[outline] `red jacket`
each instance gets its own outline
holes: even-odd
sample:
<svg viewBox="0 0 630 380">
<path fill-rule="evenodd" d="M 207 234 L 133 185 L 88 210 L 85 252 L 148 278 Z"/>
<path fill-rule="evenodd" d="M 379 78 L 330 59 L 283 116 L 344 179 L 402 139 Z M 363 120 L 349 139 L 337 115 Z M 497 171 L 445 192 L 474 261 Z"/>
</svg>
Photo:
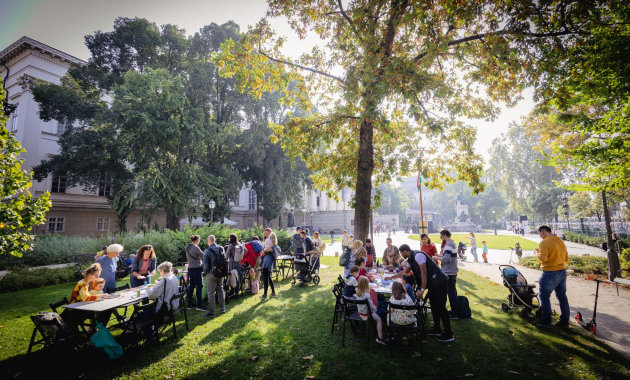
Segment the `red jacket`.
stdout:
<svg viewBox="0 0 630 380">
<path fill-rule="evenodd" d="M 256 263 L 257 259 L 261 254 L 261 252 L 255 252 L 254 248 L 250 243 L 246 243 L 245 246 L 246 252 L 244 253 L 243 260 L 240 262 L 243 264 L 247 264 L 251 267 L 254 267 Z"/>
</svg>

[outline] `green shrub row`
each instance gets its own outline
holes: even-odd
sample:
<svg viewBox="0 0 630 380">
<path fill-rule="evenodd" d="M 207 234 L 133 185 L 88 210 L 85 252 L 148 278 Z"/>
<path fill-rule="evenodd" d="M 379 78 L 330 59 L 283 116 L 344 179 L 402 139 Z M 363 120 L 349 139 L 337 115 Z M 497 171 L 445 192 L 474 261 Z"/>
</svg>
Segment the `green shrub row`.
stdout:
<svg viewBox="0 0 630 380">
<path fill-rule="evenodd" d="M 46 269 L 46 268 L 30 270 L 23 268 L 13 270 L 0 279 L 0 293 L 4 293 L 19 290 L 35 288 L 63 283 L 70 283 L 75 281 L 74 272 L 74 267 L 65 267 L 67 268 Z M 70 295 L 70 288 L 67 294 Z"/>
<path fill-rule="evenodd" d="M 586 256 L 569 255 L 569 268 L 574 270 L 575 273 L 588 274 L 586 275 L 608 276 L 608 261 L 606 257 Z M 520 260 L 519 264 L 532 268 L 540 269 L 539 260 L 535 257 L 525 257 Z"/>
<path fill-rule="evenodd" d="M 244 242 L 250 241 L 253 236 L 263 237 L 263 228 L 259 227 L 243 230 L 234 229 L 224 225 L 216 225 L 194 229 L 187 229 L 183 231 L 149 231 L 137 234 L 129 233 L 120 233 L 113 236 L 96 237 L 64 236 L 53 234 L 36 235 L 34 246 L 34 250 L 26 254 L 21 258 L 5 255 L 0 255 L 0 269 L 39 266 L 72 262 L 75 254 L 95 253 L 113 242 L 121 244 L 128 253 L 133 253 L 146 244 L 150 244 L 154 247 L 159 262 L 168 261 L 175 263 L 185 261 L 185 249 L 189 243 L 191 235 L 198 235 L 202 237 L 201 249 L 206 249 L 206 239 L 208 235 L 215 235 L 219 245 L 227 245 L 230 233 L 234 233 Z M 284 230 L 278 230 L 277 233 L 279 245 L 283 248 L 287 247 L 291 238 L 288 232 Z"/>
<path fill-rule="evenodd" d="M 569 241 L 587 245 L 595 247 L 601 247 L 602 243 L 606 241 L 606 237 L 594 237 L 575 232 L 565 231 L 564 234 L 564 238 Z M 622 247 L 630 247 L 630 239 L 621 239 L 620 241 Z"/>
</svg>

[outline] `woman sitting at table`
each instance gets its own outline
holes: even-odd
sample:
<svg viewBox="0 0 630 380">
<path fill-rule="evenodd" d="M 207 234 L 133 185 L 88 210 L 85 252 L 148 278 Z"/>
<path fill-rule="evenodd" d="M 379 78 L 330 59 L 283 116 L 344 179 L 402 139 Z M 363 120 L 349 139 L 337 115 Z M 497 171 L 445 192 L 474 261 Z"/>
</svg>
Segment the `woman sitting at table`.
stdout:
<svg viewBox="0 0 630 380">
<path fill-rule="evenodd" d="M 130 281 L 132 287 L 136 287 L 149 284 L 151 283 L 151 276 L 155 276 L 156 262 L 156 257 L 154 249 L 151 245 L 143 245 L 137 252 L 136 256 L 132 261 Z"/>
<path fill-rule="evenodd" d="M 356 293 L 354 297 L 357 300 L 367 300 L 372 317 L 376 323 L 378 336 L 376 340 L 377 343 L 385 345 L 386 342 L 383 336 L 382 325 L 382 321 L 376 312 L 377 308 L 374 304 L 370 295 L 370 286 L 369 281 L 367 277 L 361 276 L 359 279 Z M 357 305 L 358 309 L 359 315 L 363 320 L 368 320 L 368 305 Z"/>
<path fill-rule="evenodd" d="M 389 300 L 390 304 L 399 305 L 413 306 L 414 303 L 407 293 L 403 284 L 395 280 L 392 284 L 392 295 Z M 409 325 L 416 322 L 415 311 L 411 310 L 401 310 L 391 308 L 391 319 L 392 323 L 401 326 Z"/>
<path fill-rule="evenodd" d="M 95 281 L 99 278 L 101 271 L 101 267 L 99 263 L 95 263 L 90 265 L 87 269 L 82 272 L 83 279 L 77 282 L 72 291 L 69 301 L 69 303 L 92 301 L 96 301 L 98 299 L 98 295 L 90 295 L 89 284 L 94 281 Z"/>
<path fill-rule="evenodd" d="M 389 269 L 393 269 L 399 266 L 399 264 L 401 257 L 398 248 L 392 244 L 392 239 L 388 237 L 386 241 L 387 245 L 384 251 L 383 258 L 383 265 Z"/>
<path fill-rule="evenodd" d="M 150 299 L 156 299 L 157 302 L 155 310 L 160 312 L 164 304 L 167 308 L 161 311 L 165 312 L 171 308 L 170 302 L 173 297 L 179 293 L 179 286 L 177 277 L 172 272 L 173 267 L 172 263 L 165 261 L 158 266 L 157 269 L 160 273 L 161 279 L 156 282 L 155 285 L 147 290 L 147 297 Z M 180 304 L 176 301 L 173 307 L 177 308 Z"/>
</svg>

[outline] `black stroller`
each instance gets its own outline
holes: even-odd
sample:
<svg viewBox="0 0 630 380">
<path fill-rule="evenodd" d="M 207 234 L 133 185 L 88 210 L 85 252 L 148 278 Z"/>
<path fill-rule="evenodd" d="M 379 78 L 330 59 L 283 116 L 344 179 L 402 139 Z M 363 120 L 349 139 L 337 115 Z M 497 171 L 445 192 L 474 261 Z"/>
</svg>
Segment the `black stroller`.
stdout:
<svg viewBox="0 0 630 380">
<path fill-rule="evenodd" d="M 521 309 L 520 314 L 524 317 L 528 317 L 533 310 L 538 318 L 540 315 L 540 303 L 538 295 L 533 289 L 537 286 L 533 284 L 528 284 L 525 278 L 515 267 L 508 265 L 500 265 L 499 267 L 503 281 L 504 286 L 510 290 L 510 294 L 507 298 L 509 302 L 501 304 L 503 311 L 508 312 L 512 309 Z"/>
<path fill-rule="evenodd" d="M 297 281 L 300 281 L 300 286 L 311 281 L 316 285 L 318 285 L 320 281 L 319 272 L 319 253 L 308 253 L 297 253 L 294 258 L 293 262 L 295 270 L 295 273 L 293 278 L 292 285 L 295 285 Z"/>
</svg>

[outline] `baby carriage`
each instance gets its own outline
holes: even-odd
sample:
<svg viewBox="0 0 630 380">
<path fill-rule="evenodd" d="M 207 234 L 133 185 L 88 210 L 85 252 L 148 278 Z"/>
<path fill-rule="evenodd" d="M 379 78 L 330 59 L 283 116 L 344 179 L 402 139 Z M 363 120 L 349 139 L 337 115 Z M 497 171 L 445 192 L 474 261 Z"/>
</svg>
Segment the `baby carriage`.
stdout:
<svg viewBox="0 0 630 380">
<path fill-rule="evenodd" d="M 539 317 L 540 311 L 540 302 L 537 294 L 533 290 L 536 286 L 533 284 L 528 284 L 525 278 L 515 267 L 508 265 L 500 265 L 499 267 L 503 281 L 504 286 L 510 290 L 510 294 L 507 298 L 509 302 L 501 304 L 503 311 L 508 312 L 512 309 L 521 309 L 521 316 L 525 317 L 530 315 L 531 311 L 535 311 L 536 316 Z"/>
<path fill-rule="evenodd" d="M 296 274 L 293 278 L 292 285 L 295 285 L 297 281 L 300 281 L 300 285 L 312 281 L 316 285 L 318 285 L 320 281 L 319 272 L 319 255 L 315 252 L 308 252 L 304 254 L 300 253 L 296 254 L 293 261 Z"/>
<path fill-rule="evenodd" d="M 460 260 L 462 261 L 466 261 L 466 257 L 465 254 L 467 247 L 463 242 L 459 242 L 457 253 Z"/>
</svg>

